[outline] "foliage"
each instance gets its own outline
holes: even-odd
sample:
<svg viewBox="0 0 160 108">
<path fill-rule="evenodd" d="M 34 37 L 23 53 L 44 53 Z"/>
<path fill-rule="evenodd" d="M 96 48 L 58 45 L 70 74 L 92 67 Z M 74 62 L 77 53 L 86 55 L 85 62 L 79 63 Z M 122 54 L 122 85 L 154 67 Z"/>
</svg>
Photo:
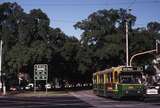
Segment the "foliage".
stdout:
<svg viewBox="0 0 160 108">
<path fill-rule="evenodd" d="M 82 35 L 81 41 L 86 48 L 89 47 L 91 52 L 92 50 L 91 60 L 90 65 L 95 66 L 96 66 L 94 71 L 97 70 L 101 70 L 106 68 L 109 67 L 121 65 L 125 65 L 125 22 L 127 18 L 129 22 L 129 55 L 130 57 L 135 54 L 141 52 L 148 50 L 154 49 L 155 47 L 155 39 L 160 37 L 159 34 L 159 27 L 160 27 L 158 22 L 152 22 L 148 24 L 147 28 L 136 28 L 132 29 L 132 27 L 136 21 L 136 17 L 134 15 L 130 14 L 127 13 L 126 10 L 122 9 L 117 10 L 115 9 L 111 9 L 109 10 L 100 10 L 91 14 L 88 18 L 79 22 L 78 22 L 74 25 L 76 29 L 78 28 L 84 31 Z M 140 57 L 138 57 L 138 60 L 134 60 L 134 65 L 144 65 L 151 62 L 151 59 L 153 59 L 154 55 L 144 55 Z M 147 57 L 148 59 L 145 58 Z"/>
<path fill-rule="evenodd" d="M 79 40 L 75 37 L 71 37 L 66 35 L 58 28 L 54 28 L 50 27 L 50 20 L 46 14 L 40 9 L 32 9 L 29 13 L 25 13 L 21 7 L 16 3 L 6 3 L 0 4 L 0 37 L 3 41 L 3 72 L 6 72 L 7 78 L 16 80 L 18 78 L 14 77 L 21 71 L 23 67 L 27 67 L 26 72 L 33 78 L 33 65 L 39 63 L 44 63 L 49 65 L 49 81 L 53 81 L 56 76 L 63 82 L 63 80 L 72 80 L 73 82 L 80 81 L 91 81 L 91 77 L 93 72 L 104 69 L 109 67 L 121 65 L 125 65 L 125 24 L 126 18 L 129 19 L 129 53 L 130 57 L 136 53 L 156 48 L 154 47 L 155 39 L 160 39 L 159 33 L 160 27 L 160 23 L 156 22 L 150 22 L 146 28 L 137 28 L 133 26 L 136 21 L 136 17 L 132 14 L 128 14 L 125 9 L 120 9 L 100 10 L 89 15 L 87 19 L 78 22 L 73 26 L 77 29 L 80 29 L 84 31 L 81 35 L 81 39 Z M 155 55 L 143 55 L 134 60 L 134 65 L 144 65 L 149 63 L 154 56 Z"/>
</svg>

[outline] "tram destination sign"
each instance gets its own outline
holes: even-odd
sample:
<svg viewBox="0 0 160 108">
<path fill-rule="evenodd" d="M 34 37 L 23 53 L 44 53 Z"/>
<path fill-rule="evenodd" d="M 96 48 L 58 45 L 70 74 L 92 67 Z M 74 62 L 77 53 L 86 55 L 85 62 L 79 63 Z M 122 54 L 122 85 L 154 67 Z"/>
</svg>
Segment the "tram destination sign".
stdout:
<svg viewBox="0 0 160 108">
<path fill-rule="evenodd" d="M 143 68 L 141 67 L 124 67 L 123 66 L 122 71 L 143 71 Z"/>
<path fill-rule="evenodd" d="M 34 67 L 34 80 L 47 80 L 48 78 L 48 65 L 46 64 L 35 64 Z"/>
</svg>

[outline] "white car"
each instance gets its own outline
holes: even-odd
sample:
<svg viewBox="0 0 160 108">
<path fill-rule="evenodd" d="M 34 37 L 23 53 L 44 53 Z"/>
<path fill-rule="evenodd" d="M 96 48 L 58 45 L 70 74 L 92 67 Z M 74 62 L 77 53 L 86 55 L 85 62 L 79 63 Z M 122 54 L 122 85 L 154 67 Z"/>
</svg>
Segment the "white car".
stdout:
<svg viewBox="0 0 160 108">
<path fill-rule="evenodd" d="M 148 86 L 146 89 L 146 96 L 156 96 L 160 95 L 159 93 L 159 89 L 160 87 L 158 86 Z"/>
<path fill-rule="evenodd" d="M 31 89 L 29 88 L 31 87 L 27 85 L 25 88 L 27 90 Z"/>
<path fill-rule="evenodd" d="M 47 84 L 46 83 L 45 88 L 50 89 L 51 89 L 51 84 Z"/>
<path fill-rule="evenodd" d="M 33 88 L 33 83 L 29 83 L 25 88 L 27 90 L 29 90 Z"/>
</svg>

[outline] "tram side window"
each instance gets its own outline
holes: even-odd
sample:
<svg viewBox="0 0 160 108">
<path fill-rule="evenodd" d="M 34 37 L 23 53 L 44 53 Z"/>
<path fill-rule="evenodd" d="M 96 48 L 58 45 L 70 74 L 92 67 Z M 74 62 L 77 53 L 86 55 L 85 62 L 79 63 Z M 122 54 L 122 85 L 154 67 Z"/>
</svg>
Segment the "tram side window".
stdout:
<svg viewBox="0 0 160 108">
<path fill-rule="evenodd" d="M 110 78 L 111 76 L 111 82 L 113 82 L 113 74 L 112 72 Z"/>
<path fill-rule="evenodd" d="M 118 80 L 118 75 L 117 70 L 114 74 L 114 79 L 116 83 Z"/>
<path fill-rule="evenodd" d="M 105 74 L 105 83 L 108 83 L 108 74 Z"/>
<path fill-rule="evenodd" d="M 104 83 L 104 79 L 103 75 L 100 75 L 100 82 L 101 84 Z"/>
<path fill-rule="evenodd" d="M 110 76 L 111 75 L 107 74 L 107 80 L 108 78 L 107 83 L 111 82 L 110 81 Z"/>
<path fill-rule="evenodd" d="M 93 84 L 96 84 L 97 82 L 97 80 L 96 76 L 97 75 L 93 76 Z"/>
<path fill-rule="evenodd" d="M 106 76 L 108 76 L 108 82 L 111 83 L 113 79 L 112 76 L 113 76 L 112 73 L 110 73 Z"/>
</svg>

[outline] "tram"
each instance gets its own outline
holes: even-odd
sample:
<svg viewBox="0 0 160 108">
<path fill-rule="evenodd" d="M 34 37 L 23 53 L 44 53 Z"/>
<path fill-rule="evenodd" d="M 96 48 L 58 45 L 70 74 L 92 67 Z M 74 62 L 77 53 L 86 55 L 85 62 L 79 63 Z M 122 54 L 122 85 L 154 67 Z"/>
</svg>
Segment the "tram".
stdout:
<svg viewBox="0 0 160 108">
<path fill-rule="evenodd" d="M 120 66 L 118 67 L 113 67 L 109 69 L 106 69 L 102 71 L 95 72 L 93 75 L 93 92 L 97 95 L 107 97 L 117 98 L 119 99 L 123 97 L 139 97 L 139 98 L 143 97 L 144 89 L 144 83 L 143 85 L 141 81 L 142 77 L 142 74 L 143 68 L 138 68 L 130 67 Z"/>
</svg>

